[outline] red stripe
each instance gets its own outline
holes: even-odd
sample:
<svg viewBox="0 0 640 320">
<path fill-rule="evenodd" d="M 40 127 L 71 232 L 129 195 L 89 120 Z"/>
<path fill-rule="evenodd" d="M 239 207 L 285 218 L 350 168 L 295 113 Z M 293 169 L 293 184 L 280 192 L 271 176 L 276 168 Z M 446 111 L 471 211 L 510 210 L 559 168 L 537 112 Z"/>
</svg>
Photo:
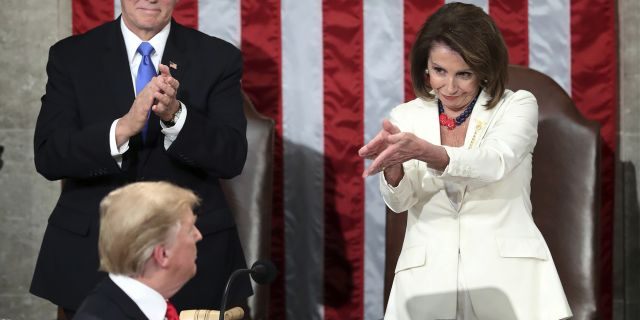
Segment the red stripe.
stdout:
<svg viewBox="0 0 640 320">
<path fill-rule="evenodd" d="M 113 0 L 72 0 L 72 34 L 81 34 L 106 22 L 114 20 L 114 4 Z"/>
<path fill-rule="evenodd" d="M 364 79 L 363 66 L 364 44 L 363 21 L 363 1 L 343 0 L 323 1 L 323 6 L 324 110 L 324 211 L 325 215 L 324 242 L 324 295 L 325 319 L 363 319 L 364 217 L 364 181 L 360 175 L 363 170 L 363 162 L 357 155 L 357 150 L 364 144 Z"/>
<path fill-rule="evenodd" d="M 426 2 L 423 0 L 404 0 L 404 46 L 405 68 L 405 79 L 404 83 L 405 93 L 405 100 L 408 101 L 415 98 L 411 82 L 410 69 L 409 54 L 417 33 L 427 19 L 431 15 L 444 4 L 444 0 L 431 0 Z"/>
<path fill-rule="evenodd" d="M 114 4 L 113 0 L 72 0 L 72 30 L 73 34 L 83 33 L 99 25 L 114 19 Z M 182 0 L 177 3 L 174 12 L 174 17 L 177 22 L 192 28 L 197 28 L 198 22 L 197 0 Z"/>
<path fill-rule="evenodd" d="M 529 62 L 528 33 L 528 1 L 524 0 L 515 1 L 513 0 L 491 0 L 489 3 L 489 12 L 501 31 L 509 51 L 509 59 L 511 64 L 515 64 L 527 66 Z"/>
<path fill-rule="evenodd" d="M 253 101 L 258 111 L 276 121 L 276 134 L 274 156 L 274 189 L 273 202 L 271 258 L 279 271 L 278 276 L 271 287 L 269 314 L 271 319 L 286 319 L 284 278 L 285 272 L 285 255 L 283 191 L 283 141 L 281 75 L 281 31 L 280 0 L 241 0 L 241 6 L 242 36 L 241 45 L 244 61 L 243 88 Z"/>
<path fill-rule="evenodd" d="M 617 94 L 618 89 L 616 25 L 615 23 L 616 9 L 615 1 L 605 0 L 571 0 L 571 31 L 572 73 L 571 77 L 572 85 L 572 96 L 578 108 L 587 118 L 598 121 L 601 125 L 601 135 L 603 139 L 601 164 L 602 168 L 602 205 L 600 221 L 601 246 L 602 252 L 600 256 L 602 277 L 600 284 L 600 294 L 603 319 L 612 319 L 612 260 L 614 181 L 615 174 L 614 169 L 616 155 L 617 111 L 618 107 Z"/>
<path fill-rule="evenodd" d="M 196 29 L 198 28 L 198 0 L 179 0 L 174 9 L 173 18 L 179 23 L 185 26 Z"/>
</svg>

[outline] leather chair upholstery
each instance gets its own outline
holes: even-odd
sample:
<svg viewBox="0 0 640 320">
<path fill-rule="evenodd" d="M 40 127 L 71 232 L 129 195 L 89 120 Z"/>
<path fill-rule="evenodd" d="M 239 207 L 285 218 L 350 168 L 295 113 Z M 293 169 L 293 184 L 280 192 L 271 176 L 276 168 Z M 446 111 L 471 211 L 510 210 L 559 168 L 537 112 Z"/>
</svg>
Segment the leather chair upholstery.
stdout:
<svg viewBox="0 0 640 320">
<path fill-rule="evenodd" d="M 570 98 L 556 82 L 544 74 L 525 67 L 509 66 L 509 81 L 507 87 L 514 91 L 522 89 L 532 92 L 537 99 L 539 107 L 538 141 L 533 155 L 532 199 L 534 220 L 541 231 L 549 247 L 557 268 L 575 320 L 599 319 L 598 300 L 599 266 L 598 221 L 600 210 L 600 183 L 599 178 L 600 148 L 599 125 L 582 117 Z M 384 302 L 386 306 L 394 275 L 395 266 L 402 247 L 406 225 L 406 212 L 395 214 L 387 208 L 386 223 L 386 249 Z"/>
<path fill-rule="evenodd" d="M 257 259 L 270 259 L 272 198 L 272 193 L 274 134 L 274 121 L 259 114 L 256 110 L 246 94 L 244 94 L 244 111 L 247 118 L 247 128 L 248 152 L 246 162 L 242 174 L 230 180 L 221 180 L 226 197 L 233 212 L 247 263 L 249 268 Z M 254 295 L 248 300 L 250 319 L 258 320 L 268 318 L 269 285 L 257 285 L 252 281 Z"/>
</svg>

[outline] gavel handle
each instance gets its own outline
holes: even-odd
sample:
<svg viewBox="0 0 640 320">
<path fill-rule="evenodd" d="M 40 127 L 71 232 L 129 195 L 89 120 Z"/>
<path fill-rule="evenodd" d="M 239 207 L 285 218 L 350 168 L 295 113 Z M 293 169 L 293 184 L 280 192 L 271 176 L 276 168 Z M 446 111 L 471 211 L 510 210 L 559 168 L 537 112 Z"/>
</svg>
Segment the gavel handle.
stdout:
<svg viewBox="0 0 640 320">
<path fill-rule="evenodd" d="M 220 311 L 216 310 L 209 310 L 195 309 L 193 310 L 185 310 L 180 313 L 180 320 L 217 320 L 219 317 Z M 240 307 L 235 307 L 227 310 L 224 314 L 224 320 L 241 320 L 244 316 L 244 310 Z"/>
</svg>

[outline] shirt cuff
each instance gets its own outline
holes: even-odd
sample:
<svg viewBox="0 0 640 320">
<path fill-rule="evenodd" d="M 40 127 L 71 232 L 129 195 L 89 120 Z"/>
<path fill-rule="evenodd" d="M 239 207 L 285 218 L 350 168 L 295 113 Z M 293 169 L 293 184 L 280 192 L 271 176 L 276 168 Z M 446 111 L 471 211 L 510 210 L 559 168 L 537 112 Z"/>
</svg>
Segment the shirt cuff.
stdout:
<svg viewBox="0 0 640 320">
<path fill-rule="evenodd" d="M 187 109 L 185 105 L 180 101 L 179 102 L 182 109 L 178 117 L 176 122 L 174 126 L 169 127 L 165 125 L 161 120 L 160 123 L 162 129 L 161 132 L 165 135 L 164 142 L 164 146 L 166 151 L 177 138 L 185 123 L 187 115 Z"/>
<path fill-rule="evenodd" d="M 129 148 L 129 142 L 128 138 L 120 148 L 117 147 L 115 133 L 117 124 L 120 119 L 115 119 L 110 128 L 109 136 L 109 140 L 110 150 L 111 155 L 117 163 L 120 168 L 122 167 L 122 159 L 123 155 Z"/>
</svg>

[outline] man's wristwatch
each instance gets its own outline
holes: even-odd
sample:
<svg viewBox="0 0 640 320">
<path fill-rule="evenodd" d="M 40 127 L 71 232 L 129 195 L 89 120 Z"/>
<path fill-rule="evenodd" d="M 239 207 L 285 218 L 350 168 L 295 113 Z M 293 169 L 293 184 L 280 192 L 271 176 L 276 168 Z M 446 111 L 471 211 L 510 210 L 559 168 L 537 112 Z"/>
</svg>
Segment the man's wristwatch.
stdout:
<svg viewBox="0 0 640 320">
<path fill-rule="evenodd" d="M 174 114 L 172 119 L 168 121 L 162 121 L 164 125 L 168 126 L 166 127 L 171 127 L 175 125 L 177 122 L 181 113 L 182 109 L 182 105 L 180 102 L 177 110 Z"/>
</svg>

